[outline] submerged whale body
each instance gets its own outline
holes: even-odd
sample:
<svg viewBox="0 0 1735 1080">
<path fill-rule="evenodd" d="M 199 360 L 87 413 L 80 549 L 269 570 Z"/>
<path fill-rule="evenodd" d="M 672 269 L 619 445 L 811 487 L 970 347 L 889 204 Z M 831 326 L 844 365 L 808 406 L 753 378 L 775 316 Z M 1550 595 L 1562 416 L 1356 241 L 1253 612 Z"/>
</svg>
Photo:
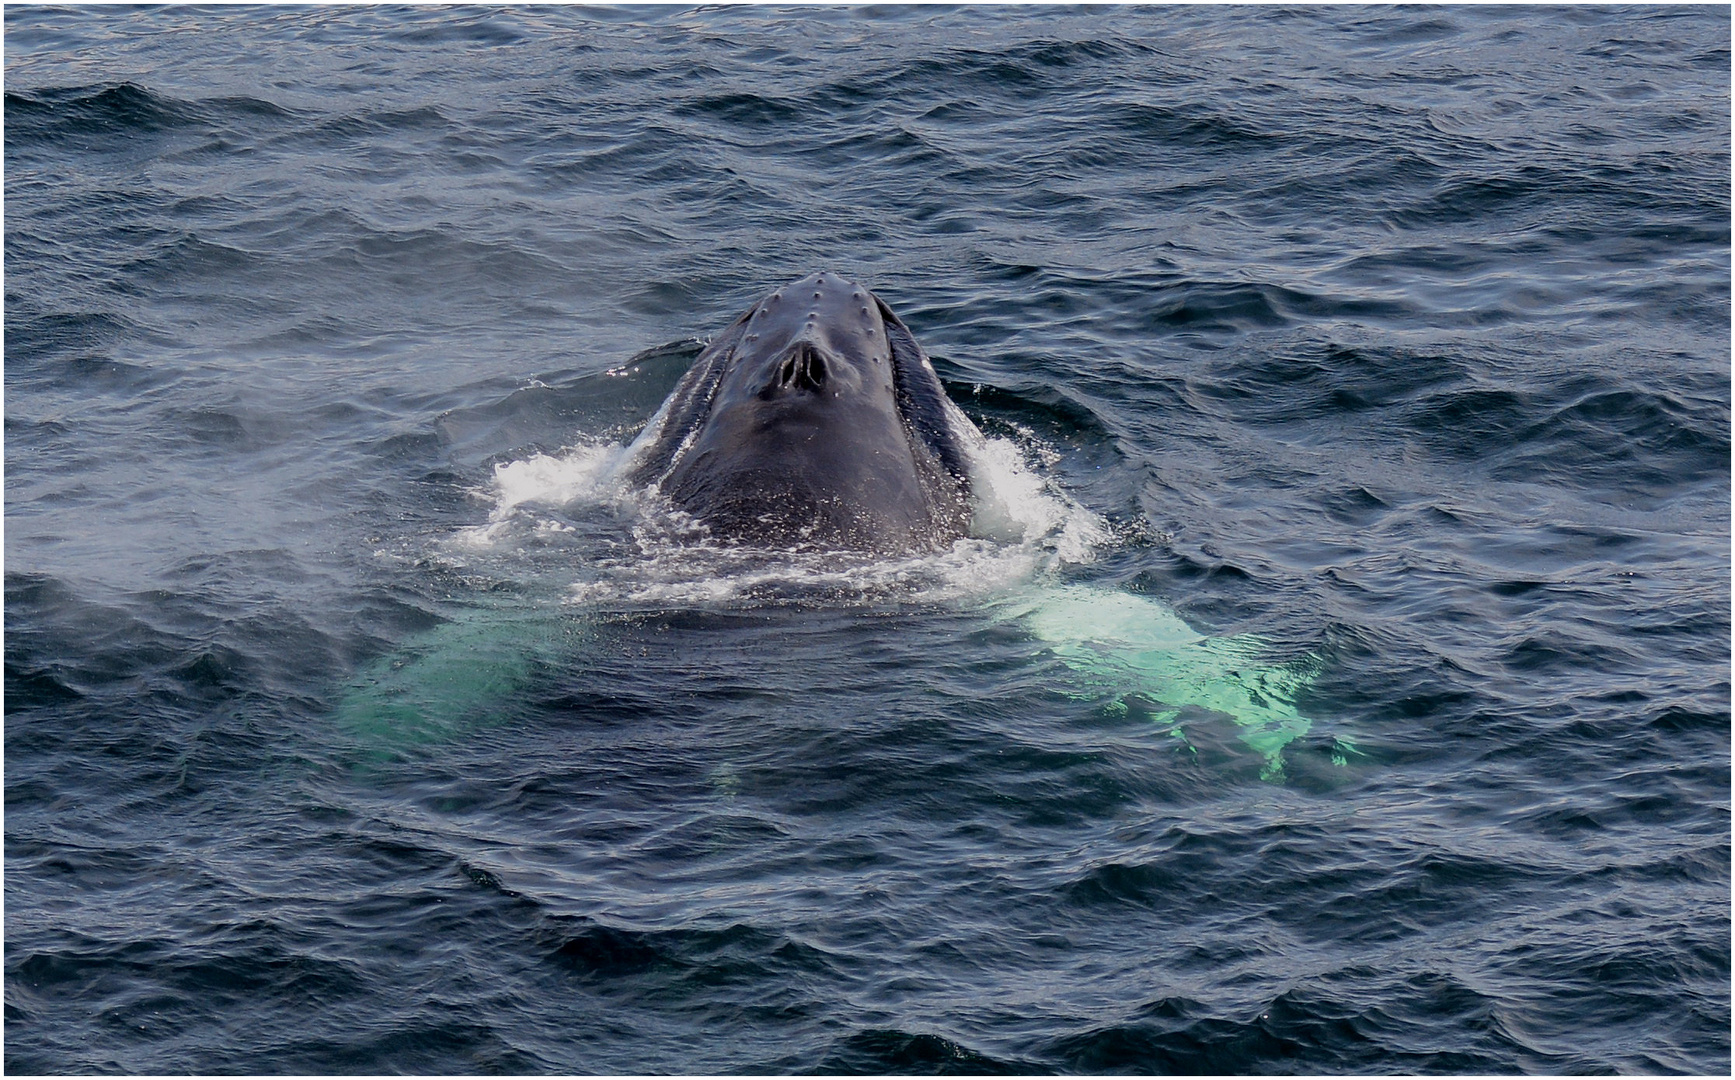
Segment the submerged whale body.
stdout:
<svg viewBox="0 0 1735 1080">
<path fill-rule="evenodd" d="M 966 534 L 972 521 L 968 447 L 982 437 L 945 394 L 931 363 L 903 322 L 871 291 L 823 271 L 780 288 L 753 305 L 702 352 L 648 428 L 632 479 L 656 486 L 674 505 L 704 523 L 714 537 L 739 542 L 897 552 L 939 548 Z"/>
</svg>

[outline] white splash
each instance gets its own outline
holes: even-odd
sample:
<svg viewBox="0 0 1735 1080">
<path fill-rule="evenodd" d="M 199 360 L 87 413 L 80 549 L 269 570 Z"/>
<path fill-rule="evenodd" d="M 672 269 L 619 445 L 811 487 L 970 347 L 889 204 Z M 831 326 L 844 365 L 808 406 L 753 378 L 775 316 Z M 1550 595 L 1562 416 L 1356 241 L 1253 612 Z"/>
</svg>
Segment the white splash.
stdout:
<svg viewBox="0 0 1735 1080">
<path fill-rule="evenodd" d="M 535 513 L 540 510 L 577 504 L 601 504 L 617 500 L 624 494 L 619 476 L 628 448 L 610 442 L 576 446 L 559 455 L 537 454 L 523 460 L 496 464 L 487 494 L 495 502 L 486 524 L 460 530 L 457 539 L 463 546 L 486 549 L 516 527 L 527 526 L 540 532 L 571 531 L 571 526 Z"/>
<path fill-rule="evenodd" d="M 984 438 L 973 451 L 973 488 L 977 496 L 973 533 L 982 537 L 1020 545 L 1035 545 L 1051 551 L 1054 559 L 1066 563 L 1089 563 L 1098 549 L 1113 539 L 1105 521 L 1059 490 L 1028 462 L 1025 449 L 1009 438 Z M 1052 465 L 1060 455 L 1042 446 L 1027 429 L 1019 430 L 1042 466 Z"/>
<path fill-rule="evenodd" d="M 1113 536 L 1103 520 L 1051 484 L 1037 468 L 1058 458 L 1023 431 L 1026 446 L 1007 438 L 978 438 L 970 448 L 975 508 L 972 534 L 939 551 L 890 557 L 824 550 L 766 550 L 712 541 L 699 521 L 667 504 L 655 490 L 633 489 L 623 478 L 643 441 L 584 444 L 563 452 L 497 464 L 485 496 L 493 502 L 487 523 L 461 530 L 455 541 L 472 554 L 519 548 L 526 540 L 572 530 L 570 520 L 589 512 L 610 512 L 632 522 L 630 551 L 596 552 L 573 560 L 570 600 L 583 604 L 728 604 L 781 594 L 926 602 L 992 595 L 1016 588 L 1063 564 L 1088 563 Z M 562 548 L 563 558 L 581 554 Z"/>
</svg>

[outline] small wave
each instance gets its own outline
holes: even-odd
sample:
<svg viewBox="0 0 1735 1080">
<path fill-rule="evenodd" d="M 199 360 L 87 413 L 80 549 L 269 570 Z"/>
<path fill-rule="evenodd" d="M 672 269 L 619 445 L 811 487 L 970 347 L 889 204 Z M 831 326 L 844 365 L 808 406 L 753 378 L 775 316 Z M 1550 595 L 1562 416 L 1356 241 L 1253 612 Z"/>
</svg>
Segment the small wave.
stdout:
<svg viewBox="0 0 1735 1080">
<path fill-rule="evenodd" d="M 658 969 L 700 982 L 721 979 L 762 978 L 780 970 L 795 969 L 810 977 L 837 971 L 840 959 L 815 947 L 753 925 L 739 923 L 725 927 L 692 927 L 645 930 L 616 926 L 583 917 L 573 918 L 552 916 L 540 936 L 560 940 L 548 958 L 554 964 L 580 976 L 620 977 Z"/>
<path fill-rule="evenodd" d="M 805 111 L 800 105 L 785 99 L 751 93 L 727 93 L 704 96 L 674 109 L 675 115 L 720 120 L 743 127 L 759 129 L 778 129 L 803 120 Z"/>
<path fill-rule="evenodd" d="M 524 40 L 525 35 L 511 19 L 487 14 L 453 18 L 450 12 L 441 11 L 436 15 L 430 12 L 430 25 L 421 25 L 402 30 L 394 30 L 389 36 L 420 46 L 445 44 L 449 43 L 481 47 L 500 47 L 518 44 Z"/>
<path fill-rule="evenodd" d="M 250 122 L 285 119 L 295 115 L 264 99 L 242 96 L 215 97 L 199 100 L 182 100 L 130 82 L 106 86 L 50 87 L 24 91 L 8 91 L 5 95 L 8 139 L 39 139 L 53 141 L 108 136 L 125 136 L 217 127 L 232 121 Z"/>
<path fill-rule="evenodd" d="M 1108 111 L 1103 121 L 1106 127 L 1136 139 L 1147 139 L 1169 146 L 1220 148 L 1280 141 L 1292 137 L 1260 131 L 1245 120 L 1191 106 L 1171 107 L 1139 103 L 1126 103 Z"/>
<path fill-rule="evenodd" d="M 5 93 L 9 137 L 23 134 L 49 138 L 159 131 L 185 125 L 198 117 L 194 109 L 185 103 L 153 92 L 132 82 L 104 87 L 95 86 Z"/>
<path fill-rule="evenodd" d="M 1157 49 L 1137 41 L 1125 38 L 1069 40 L 1038 40 L 1006 50 L 1005 55 L 1020 58 L 1044 67 L 1058 68 L 1091 66 L 1099 62 L 1120 63 L 1146 61 L 1159 54 Z"/>
<path fill-rule="evenodd" d="M 188 231 L 122 266 L 122 272 L 138 282 L 151 284 L 190 278 L 196 280 L 213 278 L 228 282 L 247 275 L 257 274 L 269 265 L 269 256 L 207 239 Z"/>
<path fill-rule="evenodd" d="M 838 1040 L 816 1071 L 822 1073 L 867 1074 L 940 1074 L 1007 1075 L 1028 1074 L 1038 1070 L 1031 1065 L 994 1059 L 940 1035 L 891 1029 L 870 1028 L 855 1032 Z"/>
<path fill-rule="evenodd" d="M 1181 997 L 1159 999 L 1141 1008 L 1133 1018 L 1058 1038 L 1046 1050 L 1068 1071 L 1164 1074 L 1215 1074 L 1254 1071 L 1329 1072 L 1375 1070 L 1396 1060 L 1415 1072 L 1515 1072 L 1515 1041 L 1495 1019 L 1492 999 L 1447 977 L 1428 974 L 1390 987 L 1386 1003 L 1369 1006 L 1311 986 L 1285 991 L 1248 1019 L 1219 1015 L 1204 1004 Z M 1484 1044 L 1468 1051 L 1439 1049 L 1435 1040 L 1417 1037 L 1395 1020 L 1425 1017 L 1429 1028 L 1449 1018 L 1484 1031 Z"/>
<path fill-rule="evenodd" d="M 142 341 L 155 345 L 167 344 L 170 340 L 153 329 L 124 314 L 108 311 L 47 311 L 39 313 L 15 302 L 9 308 L 6 329 L 9 339 L 6 359 L 10 368 L 20 360 L 29 361 L 46 356 L 71 354 L 80 355 L 110 350 L 119 342 Z M 9 242 L 18 239 L 15 231 L 9 238 Z"/>
<path fill-rule="evenodd" d="M 927 85 L 950 78 L 960 84 L 974 86 L 984 96 L 1010 98 L 1044 88 L 1048 84 L 1044 73 L 1024 63 L 1009 60 L 999 54 L 973 49 L 955 49 L 889 71 L 874 82 L 876 86 Z"/>
</svg>

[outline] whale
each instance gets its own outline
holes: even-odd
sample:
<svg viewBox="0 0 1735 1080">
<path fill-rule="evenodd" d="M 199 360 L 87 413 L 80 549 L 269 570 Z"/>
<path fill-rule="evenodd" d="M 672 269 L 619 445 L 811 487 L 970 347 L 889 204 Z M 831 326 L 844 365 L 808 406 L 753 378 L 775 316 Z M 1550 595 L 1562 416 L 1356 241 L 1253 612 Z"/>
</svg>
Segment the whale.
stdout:
<svg viewBox="0 0 1735 1080">
<path fill-rule="evenodd" d="M 1032 541 L 1002 534 L 1006 492 L 995 492 L 995 448 L 946 394 L 932 363 L 905 323 L 868 289 L 827 270 L 769 292 L 699 350 L 666 346 L 639 354 L 694 357 L 665 398 L 668 370 L 658 365 L 635 403 L 662 402 L 630 445 L 605 456 L 609 493 L 624 476 L 652 537 L 665 536 L 660 498 L 731 550 L 721 566 L 751 569 L 744 581 L 776 581 L 778 564 L 849 569 L 864 559 L 919 566 L 978 551 L 958 539 L 989 548 Z M 1322 755 L 1340 769 L 1364 754 L 1343 734 L 1322 741 L 1302 703 L 1326 664 L 1316 654 L 1295 655 L 1259 633 L 1215 635 L 1196 629 L 1159 598 L 1075 580 L 1033 566 L 1027 582 L 1000 581 L 969 600 L 969 612 L 983 626 L 1007 627 L 1024 636 L 1060 694 L 1124 717 L 1135 709 L 1160 731 L 1179 762 L 1246 761 L 1263 781 L 1284 784 L 1298 763 L 1314 777 Z M 605 622 L 606 601 L 593 612 L 533 580 L 474 592 L 440 604 L 440 622 L 358 668 L 339 694 L 334 716 L 369 761 L 416 753 L 512 718 L 516 701 L 537 699 L 536 686 L 567 666 Z M 709 576 L 719 562 L 701 548 L 692 569 Z"/>
<path fill-rule="evenodd" d="M 715 540 L 783 549 L 804 547 L 884 553 L 920 552 L 941 549 L 969 533 L 972 519 L 971 451 L 983 437 L 946 394 L 930 360 L 904 322 L 873 291 L 834 273 L 822 270 L 768 293 L 710 341 L 641 435 L 629 479 L 660 493 L 676 509 L 694 518 Z"/>
</svg>

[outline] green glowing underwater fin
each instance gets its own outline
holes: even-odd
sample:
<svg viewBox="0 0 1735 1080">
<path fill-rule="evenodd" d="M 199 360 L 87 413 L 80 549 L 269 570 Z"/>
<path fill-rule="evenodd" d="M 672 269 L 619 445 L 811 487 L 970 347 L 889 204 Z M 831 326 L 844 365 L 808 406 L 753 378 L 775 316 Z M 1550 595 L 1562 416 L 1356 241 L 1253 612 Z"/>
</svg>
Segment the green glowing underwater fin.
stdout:
<svg viewBox="0 0 1735 1080">
<path fill-rule="evenodd" d="M 454 618 L 408 641 L 399 649 L 364 666 L 344 688 L 335 712 L 338 726 L 375 750 L 386 752 L 447 741 L 500 720 L 509 703 L 519 698 L 551 656 L 562 634 L 561 622 L 544 611 L 482 607 L 467 609 Z"/>
<path fill-rule="evenodd" d="M 1194 707 L 1228 715 L 1238 727 L 1240 740 L 1264 759 L 1261 776 L 1274 782 L 1283 779 L 1283 749 L 1310 731 L 1313 723 L 1295 709 L 1295 701 L 1320 671 L 1316 660 L 1276 665 L 1261 664 L 1269 643 L 1251 633 L 1213 639 L 1197 632 L 1166 606 L 1142 596 L 1081 586 L 1067 586 L 1048 590 L 1012 611 L 1094 692 L 1120 695 L 1137 693 L 1168 707 L 1155 719 L 1172 725 L 1183 707 Z"/>
</svg>

